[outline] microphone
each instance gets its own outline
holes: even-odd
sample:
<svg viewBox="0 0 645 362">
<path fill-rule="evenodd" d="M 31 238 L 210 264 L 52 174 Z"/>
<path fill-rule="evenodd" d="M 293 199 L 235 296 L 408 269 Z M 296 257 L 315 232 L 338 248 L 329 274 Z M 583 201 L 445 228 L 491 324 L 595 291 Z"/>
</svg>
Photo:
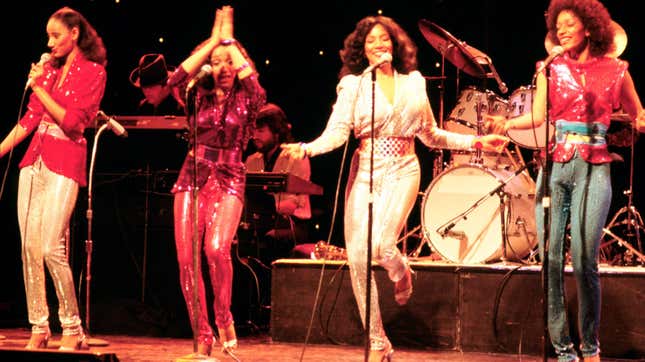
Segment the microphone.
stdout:
<svg viewBox="0 0 645 362">
<path fill-rule="evenodd" d="M 561 46 L 554 46 L 551 50 L 551 51 L 548 57 L 544 60 L 543 64 L 539 67 L 534 76 L 534 81 L 535 79 L 539 73 L 541 73 L 549 66 L 551 62 L 564 53 L 564 48 Z"/>
<path fill-rule="evenodd" d="M 188 92 L 194 88 L 194 86 L 204 78 L 211 75 L 212 73 L 212 69 L 211 65 L 207 64 L 204 64 L 201 68 L 199 72 L 190 80 L 186 88 L 186 92 Z"/>
<path fill-rule="evenodd" d="M 51 57 L 50 53 L 43 53 L 40 58 L 39 62 L 37 64 L 42 66 L 43 65 L 51 59 Z M 31 77 L 29 77 L 26 83 L 25 87 L 25 91 L 31 86 L 33 82 Z"/>
<path fill-rule="evenodd" d="M 363 75 L 367 74 L 371 72 L 376 68 L 381 66 L 382 64 L 392 62 L 392 55 L 389 53 L 383 53 L 377 62 L 369 66 L 365 69 L 361 75 Z"/>
<path fill-rule="evenodd" d="M 444 238 L 446 237 L 451 230 L 451 229 L 455 227 L 455 222 L 452 222 L 441 230 L 442 231 L 437 230 L 441 237 Z"/>
<path fill-rule="evenodd" d="M 128 133 L 126 129 L 119 123 L 113 118 L 106 115 L 103 111 L 99 110 L 97 113 L 98 120 L 105 121 L 109 129 L 110 128 L 117 136 L 124 137 L 128 137 Z"/>
</svg>

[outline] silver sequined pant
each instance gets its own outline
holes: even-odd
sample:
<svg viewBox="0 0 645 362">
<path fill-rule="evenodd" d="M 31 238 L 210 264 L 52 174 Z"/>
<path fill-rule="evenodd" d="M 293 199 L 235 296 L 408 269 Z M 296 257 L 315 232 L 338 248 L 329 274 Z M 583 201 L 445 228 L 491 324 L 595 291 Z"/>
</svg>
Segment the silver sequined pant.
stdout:
<svg viewBox="0 0 645 362">
<path fill-rule="evenodd" d="M 20 172 L 17 204 L 18 218 L 22 240 L 22 257 L 28 316 L 34 333 L 44 333 L 48 328 L 49 311 L 46 296 L 44 265 L 46 265 L 53 281 L 59 304 L 58 314 L 64 334 L 73 335 L 80 333 L 81 323 L 71 269 L 68 262 L 65 241 L 71 215 L 75 205 L 78 192 L 78 184 L 70 178 L 51 172 L 39 158 L 33 165 L 22 168 Z"/>
</svg>

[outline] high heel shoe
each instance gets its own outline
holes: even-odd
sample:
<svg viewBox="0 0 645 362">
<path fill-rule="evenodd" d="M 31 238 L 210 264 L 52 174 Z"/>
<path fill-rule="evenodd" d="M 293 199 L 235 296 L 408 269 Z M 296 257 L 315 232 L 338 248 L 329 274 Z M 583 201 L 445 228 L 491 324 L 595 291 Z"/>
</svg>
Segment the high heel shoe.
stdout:
<svg viewBox="0 0 645 362">
<path fill-rule="evenodd" d="M 87 343 L 86 336 L 82 330 L 75 334 L 66 334 L 64 333 L 61 339 L 60 344 L 59 351 L 72 351 L 89 349 L 89 345 Z"/>
<path fill-rule="evenodd" d="M 220 341 L 222 346 L 222 352 L 226 353 L 231 354 L 238 348 L 238 343 L 234 326 L 234 324 L 231 324 L 225 328 L 218 328 L 218 332 L 220 337 Z"/>
<path fill-rule="evenodd" d="M 213 348 L 214 340 L 212 336 L 200 336 L 198 341 L 197 348 L 197 354 L 203 355 L 206 356 L 210 356 Z"/>
<path fill-rule="evenodd" d="M 385 362 L 383 361 L 391 362 L 394 351 L 392 347 L 391 343 L 387 342 L 383 349 L 370 349 L 368 357 L 368 362 Z"/>
<path fill-rule="evenodd" d="M 412 275 L 416 273 L 409 266 L 406 260 L 406 269 L 403 277 L 399 281 L 395 282 L 394 289 L 395 295 L 394 295 L 396 303 L 402 306 L 406 304 L 410 298 L 413 292 Z"/>
<path fill-rule="evenodd" d="M 45 332 L 41 333 L 32 333 L 30 338 L 26 346 L 25 345 L 25 349 L 34 349 L 47 348 L 48 342 L 51 335 L 51 333 L 48 328 Z"/>
</svg>

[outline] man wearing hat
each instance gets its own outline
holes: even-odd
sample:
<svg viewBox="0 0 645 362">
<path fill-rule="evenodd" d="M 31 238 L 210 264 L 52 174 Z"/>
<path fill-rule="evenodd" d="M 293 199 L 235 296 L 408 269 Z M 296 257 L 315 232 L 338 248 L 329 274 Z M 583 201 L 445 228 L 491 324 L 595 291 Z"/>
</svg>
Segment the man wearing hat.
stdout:
<svg viewBox="0 0 645 362">
<path fill-rule="evenodd" d="M 144 115 L 160 116 L 169 115 L 184 115 L 184 104 L 179 95 L 170 87 L 166 84 L 169 75 L 173 68 L 167 67 L 164 56 L 161 54 L 144 54 L 140 59 L 138 67 L 131 72 L 129 77 L 130 81 L 135 87 L 140 88 L 145 98 L 141 100 L 137 108 L 137 113 Z"/>
</svg>

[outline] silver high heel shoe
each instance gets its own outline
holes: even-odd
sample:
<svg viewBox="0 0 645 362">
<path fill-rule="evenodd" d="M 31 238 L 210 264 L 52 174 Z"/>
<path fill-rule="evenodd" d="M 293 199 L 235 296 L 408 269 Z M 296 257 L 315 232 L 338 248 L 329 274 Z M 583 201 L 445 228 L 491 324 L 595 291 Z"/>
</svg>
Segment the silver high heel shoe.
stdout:
<svg viewBox="0 0 645 362">
<path fill-rule="evenodd" d="M 407 259 L 405 260 L 406 268 L 405 273 L 403 277 L 399 281 L 395 282 L 394 289 L 394 295 L 396 303 L 402 306 L 406 304 L 410 298 L 413 292 L 413 285 L 412 276 L 416 274 L 411 268 L 408 263 Z"/>
</svg>

